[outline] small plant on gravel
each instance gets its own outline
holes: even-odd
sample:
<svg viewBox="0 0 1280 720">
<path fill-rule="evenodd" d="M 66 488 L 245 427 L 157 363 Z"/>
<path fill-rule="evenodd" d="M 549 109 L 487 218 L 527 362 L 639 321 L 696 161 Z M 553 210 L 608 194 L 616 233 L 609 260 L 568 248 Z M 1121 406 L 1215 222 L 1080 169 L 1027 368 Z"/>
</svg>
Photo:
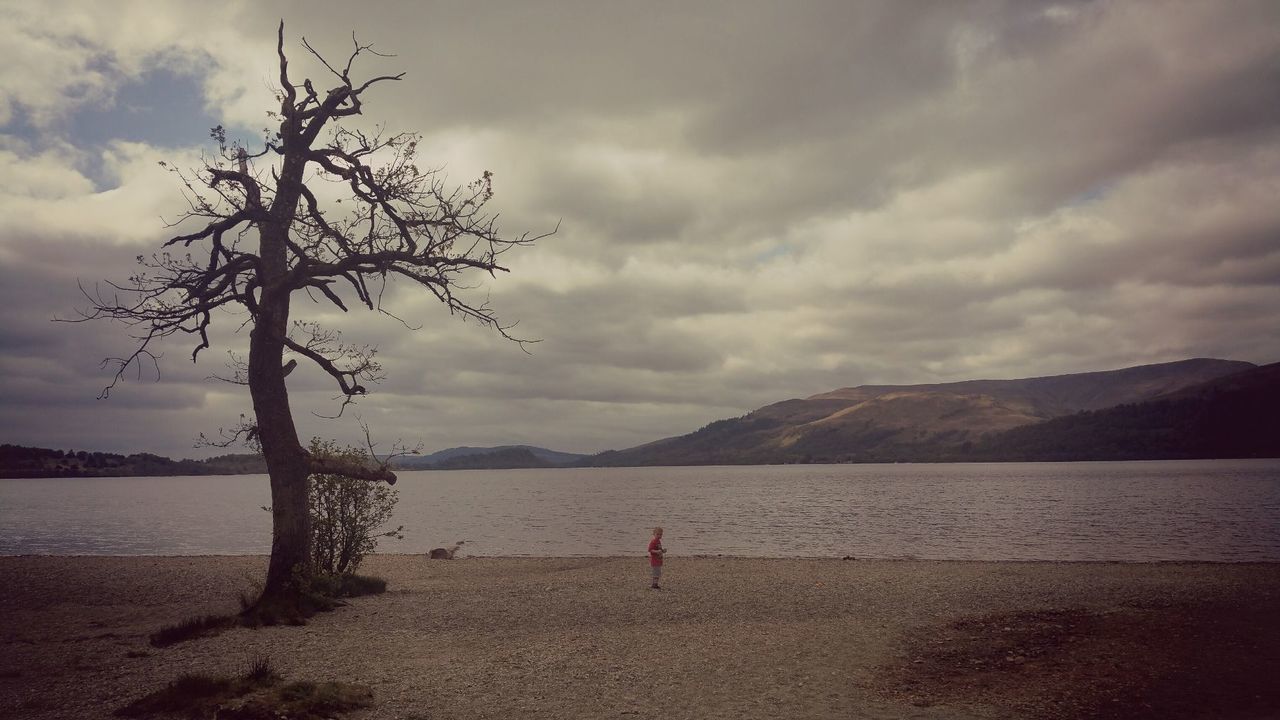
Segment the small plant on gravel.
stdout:
<svg viewBox="0 0 1280 720">
<path fill-rule="evenodd" d="M 248 612 L 254 605 L 257 599 L 262 594 L 263 586 L 261 583 L 252 583 L 250 588 L 246 590 L 241 590 L 238 595 L 238 599 L 242 614 Z"/>
<path fill-rule="evenodd" d="M 271 663 L 269 658 L 263 657 L 254 660 L 244 678 L 252 683 L 269 684 L 279 680 L 279 676 L 275 671 Z"/>
</svg>

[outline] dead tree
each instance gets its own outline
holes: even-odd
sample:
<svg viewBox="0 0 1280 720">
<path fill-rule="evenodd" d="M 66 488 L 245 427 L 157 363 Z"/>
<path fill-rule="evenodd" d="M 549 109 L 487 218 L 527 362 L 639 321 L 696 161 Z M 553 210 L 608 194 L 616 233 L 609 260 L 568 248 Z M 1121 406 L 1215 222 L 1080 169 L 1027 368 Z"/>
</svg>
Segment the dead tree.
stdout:
<svg viewBox="0 0 1280 720">
<path fill-rule="evenodd" d="M 290 79 L 282 21 L 278 31 L 279 93 L 278 130 L 267 136 L 260 152 L 251 154 L 237 144 L 228 145 L 222 128 L 212 130 L 220 151 L 192 176 L 179 171 L 190 206 L 179 223 L 196 223 L 199 229 L 168 239 L 161 254 L 138 258 L 144 269 L 125 283 L 89 293 L 90 306 L 81 319 L 112 318 L 134 325 L 138 344 L 131 356 L 113 359 L 117 372 L 104 397 L 132 365 L 155 360 L 151 343 L 179 333 L 194 336 L 193 360 L 210 345 L 208 330 L 221 309 L 239 306 L 248 311 L 249 351 L 243 373 L 257 421 L 249 424 L 267 463 L 272 493 L 273 541 L 267 580 L 258 605 L 290 612 L 302 596 L 297 578 L 306 576 L 309 550 L 308 476 L 320 472 L 395 483 L 395 475 L 384 466 L 332 465 L 307 453 L 296 433 L 285 380 L 300 356 L 316 364 L 335 381 L 344 407 L 382 376 L 372 349 L 343 345 L 338 334 L 311 323 L 290 322 L 291 304 L 297 294 L 347 310 L 349 300 L 381 313 L 381 293 L 390 279 L 425 287 L 454 314 L 475 320 L 514 340 L 487 304 L 472 303 L 460 295 L 466 273 L 507 271 L 498 263 L 501 253 L 544 236 L 501 237 L 485 205 L 492 195 L 490 173 L 462 188 L 448 189 L 438 171 L 420 169 L 415 160 L 418 135 L 346 128 L 341 122 L 362 113 L 364 94 L 376 85 L 400 80 L 404 74 L 376 76 L 361 82 L 352 78 L 352 67 L 360 56 L 379 54 L 357 40 L 344 65 L 332 65 L 303 38 L 302 44 L 337 80 L 322 94 L 309 78 L 298 84 Z M 317 182 L 337 182 L 345 199 L 325 204 Z"/>
</svg>

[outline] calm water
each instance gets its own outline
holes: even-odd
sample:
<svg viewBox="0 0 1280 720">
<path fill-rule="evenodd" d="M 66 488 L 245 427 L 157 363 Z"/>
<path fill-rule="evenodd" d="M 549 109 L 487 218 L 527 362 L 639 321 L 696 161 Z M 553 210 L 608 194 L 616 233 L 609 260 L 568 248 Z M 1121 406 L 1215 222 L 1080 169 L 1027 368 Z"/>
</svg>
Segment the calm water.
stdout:
<svg viewBox="0 0 1280 720">
<path fill-rule="evenodd" d="M 1228 561 L 1280 561 L 1280 460 L 1096 463 L 773 466 L 426 472 L 401 472 L 396 523 L 405 525 L 404 540 L 382 540 L 381 551 L 415 553 L 466 539 L 462 554 L 501 556 L 576 556 L 642 554 L 651 525 L 662 524 L 671 554 L 1007 560 Z M 0 480 L 0 554 L 96 554 L 129 555 L 264 554 L 270 549 L 269 491 L 265 475 L 210 477 Z"/>
</svg>

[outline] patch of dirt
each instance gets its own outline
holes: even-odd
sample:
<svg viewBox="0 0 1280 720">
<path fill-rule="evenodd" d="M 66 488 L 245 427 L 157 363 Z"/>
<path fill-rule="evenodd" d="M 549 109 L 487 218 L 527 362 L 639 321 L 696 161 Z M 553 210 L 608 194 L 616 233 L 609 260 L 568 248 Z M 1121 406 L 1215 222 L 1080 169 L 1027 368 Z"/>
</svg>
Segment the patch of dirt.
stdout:
<svg viewBox="0 0 1280 720">
<path fill-rule="evenodd" d="M 1016 712 L 1019 716 L 1047 720 L 1125 720 L 1232 719 L 1280 717 L 1280 607 L 1257 602 L 1238 606 L 1219 603 L 1132 607 L 1105 613 L 1068 609 L 965 618 L 913 637 L 901 662 L 881 668 L 871 685 L 883 696 L 917 705 L 964 704 L 995 706 Z"/>
</svg>

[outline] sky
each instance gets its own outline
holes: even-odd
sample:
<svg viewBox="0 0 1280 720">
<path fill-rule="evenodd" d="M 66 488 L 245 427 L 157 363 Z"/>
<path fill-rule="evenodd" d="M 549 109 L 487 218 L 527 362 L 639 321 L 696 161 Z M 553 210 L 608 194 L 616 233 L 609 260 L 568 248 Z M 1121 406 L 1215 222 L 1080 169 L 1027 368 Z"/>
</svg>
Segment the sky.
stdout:
<svg viewBox="0 0 1280 720">
<path fill-rule="evenodd" d="M 492 171 L 499 226 L 506 235 L 556 233 L 502 257 L 508 270 L 468 291 L 534 343 L 523 349 L 486 328 L 451 317 L 435 298 L 407 286 L 388 287 L 384 304 L 404 321 L 297 300 L 294 314 L 342 331 L 345 342 L 375 345 L 387 378 L 335 421 L 337 390 L 328 376 L 305 362 L 288 380 L 300 434 L 360 444 L 365 424 L 381 452 L 400 442 L 432 451 L 462 445 L 528 444 L 586 454 L 675 436 L 780 400 L 856 385 L 1044 376 L 1202 357 L 1280 362 L 1280 4 L 1259 2 L 761 2 L 753 0 L 670 2 L 35 2 L 0 1 L 0 443 L 198 458 L 227 450 L 192 446 L 251 410 L 246 388 L 220 381 L 229 353 L 248 349 L 244 313 L 215 315 L 213 345 L 193 362 L 187 337 L 165 343 L 162 357 L 97 400 L 113 374 L 100 361 L 132 352 L 131 328 L 107 321 L 64 323 L 88 305 L 79 288 L 126 280 L 168 237 L 186 204 L 175 176 L 158 164 L 195 169 L 212 150 L 211 126 L 260 144 L 278 76 L 274 33 L 283 18 L 292 75 L 328 87 L 327 71 L 309 58 L 300 39 L 343 61 L 356 38 L 390 57 L 360 58 L 353 76 L 407 73 L 366 93 L 363 121 L 419 134 L 422 160 L 459 187 Z"/>
</svg>

